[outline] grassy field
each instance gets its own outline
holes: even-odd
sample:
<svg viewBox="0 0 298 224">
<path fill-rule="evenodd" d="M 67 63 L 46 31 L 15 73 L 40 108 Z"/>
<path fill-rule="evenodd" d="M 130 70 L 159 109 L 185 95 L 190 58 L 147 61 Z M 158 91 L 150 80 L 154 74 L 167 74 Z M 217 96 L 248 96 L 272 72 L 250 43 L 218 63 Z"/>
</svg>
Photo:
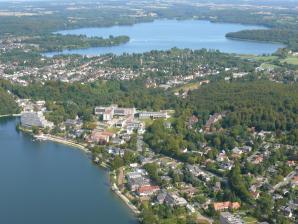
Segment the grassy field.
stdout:
<svg viewBox="0 0 298 224">
<path fill-rule="evenodd" d="M 243 221 L 247 224 L 257 224 L 257 222 L 258 224 L 257 219 L 254 219 L 256 218 L 246 216 L 246 217 L 243 218 Z"/>
<path fill-rule="evenodd" d="M 245 55 L 241 55 L 239 56 L 243 59 L 246 59 L 261 62 L 265 62 L 260 66 L 265 69 L 275 68 L 278 67 L 269 62 L 273 62 L 274 60 L 278 60 L 282 63 L 286 63 L 294 65 L 298 65 L 298 57 L 296 56 L 289 55 L 284 59 L 282 59 L 277 56 L 263 56 Z"/>
<path fill-rule="evenodd" d="M 243 59 L 247 59 L 257 61 L 265 61 L 263 62 L 271 61 L 279 58 L 276 56 L 263 56 L 247 55 L 241 55 L 240 57 Z"/>
<path fill-rule="evenodd" d="M 298 57 L 290 56 L 285 59 L 280 62 L 296 65 L 298 65 Z"/>
<path fill-rule="evenodd" d="M 182 86 L 176 88 L 172 90 L 175 92 L 179 92 L 181 90 L 185 91 L 183 92 L 191 90 L 198 89 L 200 86 L 199 82 L 196 82 L 192 83 L 188 83 Z"/>
</svg>

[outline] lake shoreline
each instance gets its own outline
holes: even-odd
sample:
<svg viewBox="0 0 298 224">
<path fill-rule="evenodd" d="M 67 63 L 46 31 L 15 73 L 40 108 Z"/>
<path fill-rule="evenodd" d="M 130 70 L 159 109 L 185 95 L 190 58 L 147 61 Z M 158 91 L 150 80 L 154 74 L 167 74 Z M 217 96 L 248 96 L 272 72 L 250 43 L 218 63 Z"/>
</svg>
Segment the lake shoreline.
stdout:
<svg viewBox="0 0 298 224">
<path fill-rule="evenodd" d="M 137 208 L 137 207 L 133 205 L 129 199 L 119 190 L 118 186 L 114 183 L 113 186 L 111 186 L 112 191 L 125 203 L 136 216 L 140 214 L 141 213 Z"/>
<path fill-rule="evenodd" d="M 267 29 L 266 27 L 257 25 L 233 23 L 216 22 L 208 20 L 192 19 L 179 20 L 173 19 L 157 19 L 151 22 L 141 23 L 137 23 L 131 26 L 121 26 L 117 25 L 109 27 L 85 27 L 74 29 L 63 30 L 55 32 L 64 35 L 85 35 L 88 37 L 105 37 L 109 35 L 117 36 L 122 35 L 128 36 L 131 41 L 120 46 L 106 47 L 94 47 L 82 49 L 70 50 L 66 50 L 58 52 L 49 52 L 43 53 L 44 56 L 51 57 L 58 55 L 68 55 L 77 54 L 87 56 L 101 56 L 107 54 L 121 55 L 125 53 L 129 54 L 149 52 L 153 50 L 165 51 L 175 47 L 182 49 L 189 48 L 187 49 L 198 50 L 203 48 L 208 49 L 215 49 L 225 53 L 248 54 L 252 54 L 256 55 L 273 53 L 279 48 L 285 46 L 281 44 L 266 42 L 262 42 L 251 40 L 246 41 L 242 40 L 234 41 L 225 36 L 229 33 L 237 32 L 248 29 Z M 206 32 L 201 32 L 203 30 Z"/>
<path fill-rule="evenodd" d="M 246 38 L 242 38 L 230 37 L 226 36 L 226 38 L 230 40 L 241 41 L 256 43 L 262 43 L 266 44 L 267 43 L 272 44 L 283 45 L 285 48 L 286 46 L 285 44 L 281 42 L 268 41 L 262 40 L 264 41 L 260 40 L 255 40 Z M 228 36 L 228 33 L 227 34 Z"/>
<path fill-rule="evenodd" d="M 69 140 L 58 137 L 57 136 L 49 135 L 41 134 L 43 135 L 34 135 L 32 136 L 38 140 L 45 141 L 50 141 L 54 142 L 59 143 L 70 146 L 77 148 L 83 151 L 88 154 L 92 152 L 89 149 L 82 145 Z"/>
<path fill-rule="evenodd" d="M 47 142 L 42 143 L 35 139 L 33 132 L 28 129 L 20 127 L 18 118 L 9 117 L 11 118 L 4 118 L 0 119 L 1 164 L 3 168 L 1 175 L 3 182 L 2 186 L 3 190 L 0 194 L 3 199 L 0 205 L 2 211 L 0 219 L 2 223 L 29 223 L 36 224 L 41 222 L 45 224 L 58 223 L 67 223 L 80 224 L 87 220 L 88 223 L 98 223 L 98 220 L 105 220 L 104 223 L 121 223 L 125 224 L 138 223 L 137 218 L 132 211 L 117 198 L 111 191 L 111 187 L 108 170 L 100 167 L 91 163 L 91 156 L 83 154 L 86 150 L 72 142 L 63 141 L 54 137 L 42 136 Z M 12 216 L 10 212 L 15 212 L 19 209 L 27 215 L 24 217 Z M 26 206 L 19 202 L 20 198 L 26 202 Z M 115 217 L 110 215 L 115 213 Z M 53 144 L 49 141 L 56 142 Z M 10 203 L 6 204 L 9 199 Z M 81 151 L 73 149 L 80 149 Z"/>
<path fill-rule="evenodd" d="M 0 115 L 0 118 L 4 118 L 15 117 L 19 117 L 22 115 L 20 114 L 7 114 L 3 115 Z"/>
<path fill-rule="evenodd" d="M 29 133 L 36 139 L 42 141 L 49 141 L 54 142 L 59 144 L 63 144 L 69 146 L 82 150 L 83 152 L 88 154 L 92 153 L 88 148 L 82 145 L 69 140 L 63 139 L 59 137 L 51 135 L 44 135 L 46 134 L 38 135 L 33 135 L 32 131 L 29 130 L 20 126 L 19 130 Z M 110 183 L 110 188 L 125 204 L 133 213 L 136 218 L 141 213 L 131 202 L 126 196 L 122 194 L 122 193 L 119 189 L 115 183 L 113 186 L 111 181 L 109 181 Z M 105 163 L 103 163 L 98 165 L 101 169 L 105 169 L 109 171 L 110 173 L 109 166 Z"/>
</svg>

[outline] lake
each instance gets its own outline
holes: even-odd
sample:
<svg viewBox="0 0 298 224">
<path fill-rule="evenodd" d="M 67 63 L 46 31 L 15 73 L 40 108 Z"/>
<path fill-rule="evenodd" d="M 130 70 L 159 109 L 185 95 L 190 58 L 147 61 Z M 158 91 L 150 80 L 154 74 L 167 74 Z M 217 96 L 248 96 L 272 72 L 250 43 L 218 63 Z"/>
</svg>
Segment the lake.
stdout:
<svg viewBox="0 0 298 224">
<path fill-rule="evenodd" d="M 238 31 L 246 29 L 264 29 L 264 27 L 243 25 L 239 24 L 219 23 L 212 23 L 208 21 L 196 20 L 185 20 L 181 21 L 175 20 L 157 20 L 149 23 L 141 23 L 130 26 L 116 26 L 104 28 L 86 28 L 60 31 L 56 33 L 65 34 L 86 35 L 90 37 L 95 36 L 107 38 L 110 35 L 117 36 L 122 35 L 126 35 L 130 37 L 130 41 L 127 43 L 122 45 L 109 47 L 99 47 L 83 49 L 69 50 L 65 50 L 62 52 L 52 52 L 44 54 L 47 56 L 53 56 L 59 54 L 69 54 L 92 55 L 90 56 L 100 55 L 108 53 L 113 53 L 119 55 L 125 53 L 141 53 L 153 50 L 167 50 L 176 47 L 180 48 L 199 49 L 203 48 L 210 49 L 216 49 L 228 53 L 251 54 L 267 54 L 275 52 L 279 48 L 284 46 L 280 44 L 226 39 L 225 35 L 226 33 Z"/>
<path fill-rule="evenodd" d="M 136 220 L 122 201 L 115 195 L 110 190 L 109 186 L 108 173 L 104 170 L 97 167 L 92 163 L 88 155 L 79 150 L 63 145 L 50 142 L 34 142 L 32 137 L 26 134 L 16 131 L 16 126 L 18 119 L 0 119 L 0 223 L 7 224 L 94 224 L 102 223 L 117 224 L 136 224 Z"/>
</svg>

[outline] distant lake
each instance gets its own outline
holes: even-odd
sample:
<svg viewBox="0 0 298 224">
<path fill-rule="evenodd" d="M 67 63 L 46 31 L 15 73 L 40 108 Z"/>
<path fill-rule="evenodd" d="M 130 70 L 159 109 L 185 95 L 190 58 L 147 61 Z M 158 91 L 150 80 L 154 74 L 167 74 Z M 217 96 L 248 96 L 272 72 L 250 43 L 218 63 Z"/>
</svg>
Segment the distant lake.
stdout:
<svg viewBox="0 0 298 224">
<path fill-rule="evenodd" d="M 199 49 L 203 48 L 210 49 L 216 49 L 228 53 L 253 54 L 266 54 L 275 52 L 279 48 L 284 46 L 279 44 L 248 41 L 244 41 L 227 39 L 225 35 L 230 32 L 234 32 L 246 29 L 264 29 L 264 27 L 225 23 L 212 23 L 208 21 L 196 20 L 185 20 L 181 21 L 175 20 L 158 20 L 148 23 L 140 23 L 130 26 L 116 26 L 104 28 L 86 28 L 60 31 L 56 33 L 65 34 L 86 35 L 90 37 L 95 36 L 107 38 L 110 35 L 117 36 L 122 35 L 126 35 L 130 37 L 130 41 L 127 43 L 119 46 L 87 48 L 87 49 L 66 50 L 62 52 L 54 52 L 46 53 L 47 56 L 53 56 L 59 54 L 71 54 L 90 55 L 94 56 L 109 53 L 119 54 L 128 53 L 141 53 L 153 50 L 167 50 L 176 47 L 180 48 Z"/>
<path fill-rule="evenodd" d="M 97 167 L 93 164 L 88 155 L 77 149 L 51 142 L 43 142 L 33 141 L 32 137 L 26 134 L 16 131 L 17 119 L 1 119 L 0 120 L 0 223 L 5 224 L 116 224 L 136 224 L 137 222 L 124 203 L 110 190 L 108 177 L 108 173 L 104 170 Z"/>
</svg>

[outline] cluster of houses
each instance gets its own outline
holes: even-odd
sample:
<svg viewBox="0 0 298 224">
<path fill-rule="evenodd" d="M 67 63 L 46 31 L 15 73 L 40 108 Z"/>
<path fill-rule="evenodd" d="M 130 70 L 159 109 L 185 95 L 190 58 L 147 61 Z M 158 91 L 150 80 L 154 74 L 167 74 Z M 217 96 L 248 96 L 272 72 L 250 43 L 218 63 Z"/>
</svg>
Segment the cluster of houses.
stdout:
<svg viewBox="0 0 298 224">
<path fill-rule="evenodd" d="M 172 207 L 179 206 L 186 206 L 188 203 L 185 198 L 179 196 L 177 192 L 170 192 L 162 191 L 157 195 L 156 199 L 157 203 L 162 204 L 166 204 Z"/>
<path fill-rule="evenodd" d="M 115 144 L 122 144 L 130 139 L 131 135 L 135 132 L 140 135 L 145 132 L 145 124 L 143 120 L 148 119 L 155 119 L 162 118 L 166 119 L 170 117 L 167 111 L 154 112 L 144 111 L 138 111 L 134 108 L 129 108 L 119 107 L 115 104 L 108 106 L 99 106 L 94 108 L 94 114 L 98 117 L 100 121 L 101 127 L 108 127 L 106 128 L 97 128 L 93 130 L 91 134 L 87 137 L 86 141 L 93 143 L 98 143 L 103 144 L 111 142 Z M 118 131 L 115 132 L 109 131 L 108 132 L 109 128 L 114 128 Z"/>
<path fill-rule="evenodd" d="M 209 173 L 201 169 L 199 165 L 191 165 L 189 164 L 186 166 L 188 170 L 192 175 L 196 177 L 200 177 L 202 179 L 206 181 L 210 181 L 213 176 Z"/>
<path fill-rule="evenodd" d="M 127 175 L 126 175 L 129 188 L 131 191 L 137 193 L 137 195 L 141 196 L 148 196 L 152 195 L 161 189 L 158 187 L 160 186 L 152 185 L 150 179 L 148 178 L 148 174 L 145 170 L 141 169 L 135 169 L 135 171 L 127 173 Z"/>
<path fill-rule="evenodd" d="M 68 130 L 65 137 L 68 137 L 72 139 L 83 136 L 87 143 L 96 144 L 102 144 L 111 143 L 116 145 L 120 145 L 130 140 L 132 134 L 136 133 L 141 136 L 145 131 L 145 119 L 156 119 L 161 118 L 168 119 L 170 116 L 168 111 L 138 111 L 134 107 L 130 108 L 118 107 L 118 105 L 111 105 L 105 107 L 103 106 L 95 107 L 94 114 L 98 117 L 98 121 L 96 123 L 96 127 L 90 132 L 84 132 L 83 126 L 83 122 L 78 116 L 74 119 L 68 119 L 64 122 L 58 125 L 59 130 L 63 131 Z M 20 99 L 16 101 L 22 109 L 21 122 L 24 127 L 30 127 L 47 128 L 51 129 L 54 128 L 54 124 L 46 120 L 44 114 L 47 110 L 45 105 L 45 101 L 39 101 L 33 102 L 28 99 Z"/>
<path fill-rule="evenodd" d="M 102 67 L 97 65 L 104 63 L 111 59 L 107 57 L 103 57 L 91 59 L 83 61 L 79 58 L 68 57 L 58 58 L 52 58 L 40 57 L 40 62 L 47 60 L 47 64 L 43 66 L 36 66 L 32 65 L 24 66 L 20 65 L 16 62 L 4 63 L 0 62 L 0 77 L 4 78 L 11 81 L 11 82 L 21 84 L 25 86 L 29 84 L 33 80 L 43 82 L 51 80 L 57 80 L 69 83 L 78 81 L 91 82 L 101 79 L 108 80 L 112 79 L 121 80 L 129 80 L 134 79 L 140 75 L 132 71 L 131 69 L 123 68 Z M 24 49 L 25 45 L 21 43 L 12 43 L 3 45 L 6 50 L 13 47 L 16 48 L 20 48 Z M 1 42 L 0 44 L 0 54 L 1 52 Z M 22 62 L 26 64 L 26 61 Z M 72 65 L 76 64 L 76 66 Z"/>
</svg>

